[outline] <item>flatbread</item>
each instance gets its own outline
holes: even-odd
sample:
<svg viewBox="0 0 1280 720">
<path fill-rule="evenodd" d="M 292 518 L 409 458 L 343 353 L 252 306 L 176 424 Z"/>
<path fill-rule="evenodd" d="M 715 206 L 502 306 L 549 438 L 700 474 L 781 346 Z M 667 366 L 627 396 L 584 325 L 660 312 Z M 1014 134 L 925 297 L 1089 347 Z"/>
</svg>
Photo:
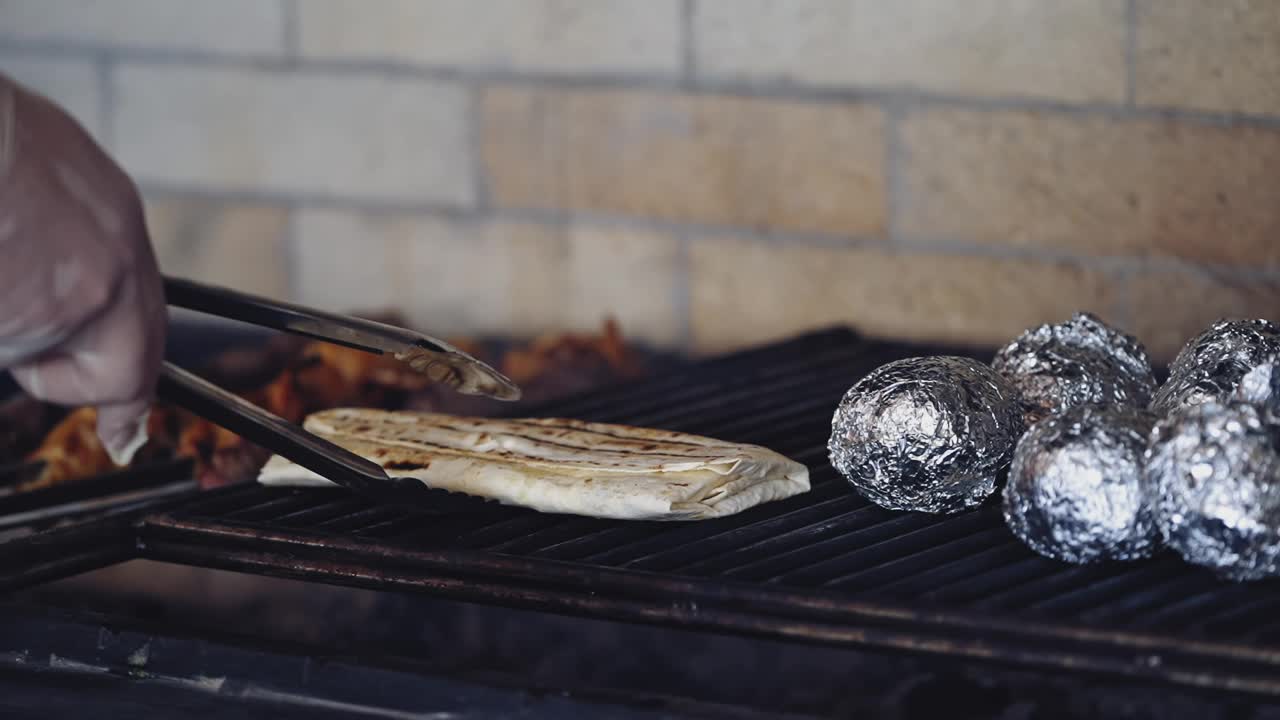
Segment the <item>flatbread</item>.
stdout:
<svg viewBox="0 0 1280 720">
<path fill-rule="evenodd" d="M 416 478 L 426 485 L 543 511 L 612 519 L 689 520 L 730 515 L 756 505 L 796 495 L 810 490 L 808 468 L 768 449 L 668 431 L 559 419 L 481 419 L 438 414 L 366 409 L 332 409 L 313 414 L 304 420 L 305 429 L 382 466 L 392 476 Z M 310 486 L 331 485 L 330 481 L 282 457 L 274 455 L 260 473 L 259 482 L 266 485 Z"/>
</svg>

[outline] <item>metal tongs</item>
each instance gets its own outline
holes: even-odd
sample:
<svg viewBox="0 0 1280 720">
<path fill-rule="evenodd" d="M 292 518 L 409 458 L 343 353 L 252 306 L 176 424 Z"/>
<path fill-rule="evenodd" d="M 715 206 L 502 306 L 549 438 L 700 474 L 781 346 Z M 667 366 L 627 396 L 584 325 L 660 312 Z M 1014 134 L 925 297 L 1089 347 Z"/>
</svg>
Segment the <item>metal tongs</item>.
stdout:
<svg viewBox="0 0 1280 720">
<path fill-rule="evenodd" d="M 167 304 L 379 354 L 388 354 L 463 394 L 478 395 L 505 401 L 519 400 L 521 392 L 513 382 L 493 368 L 450 344 L 417 332 L 377 322 L 307 308 L 182 279 L 164 277 Z M 382 467 L 273 414 L 173 364 L 164 363 L 156 391 L 160 398 L 194 413 L 357 493 L 381 499 L 400 498 L 407 491 L 419 499 L 427 488 L 415 479 L 389 477 Z"/>
</svg>

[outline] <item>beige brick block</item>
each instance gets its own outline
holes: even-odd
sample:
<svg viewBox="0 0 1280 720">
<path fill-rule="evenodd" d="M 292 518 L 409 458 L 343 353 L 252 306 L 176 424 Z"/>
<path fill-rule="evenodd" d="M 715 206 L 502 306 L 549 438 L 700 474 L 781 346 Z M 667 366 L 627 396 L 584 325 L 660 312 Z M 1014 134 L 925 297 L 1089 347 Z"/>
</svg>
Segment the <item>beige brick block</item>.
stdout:
<svg viewBox="0 0 1280 720">
<path fill-rule="evenodd" d="M 675 73 L 681 65 L 679 0 L 487 0 L 481 9 L 471 0 L 309 0 L 299 4 L 301 51 L 306 57 L 380 60 L 431 65 L 571 73 L 614 72 Z"/>
<path fill-rule="evenodd" d="M 1069 101 L 1121 101 L 1125 92 L 1125 16 L 1123 0 L 1073 0 L 1065 3 L 1046 0 L 893 0 L 702 0 L 695 5 L 694 32 L 698 73 L 704 77 L 755 80 L 777 80 L 823 86 L 897 86 L 944 93 L 992 96 L 1033 96 Z"/>
<path fill-rule="evenodd" d="M 464 224 L 412 225 L 410 231 L 409 273 L 413 276 L 408 295 L 410 316 L 423 327 L 442 334 L 495 333 L 536 334 L 560 328 L 567 287 L 566 269 L 567 241 L 562 229 L 543 225 L 472 222 Z"/>
<path fill-rule="evenodd" d="M 558 328 L 567 286 L 565 277 L 567 244 L 563 231 L 548 226 L 492 223 L 393 213 L 354 213 L 307 210 L 300 213 L 296 251 L 302 299 L 330 309 L 400 309 L 414 326 L 438 335 L 519 332 L 536 333 Z"/>
<path fill-rule="evenodd" d="M 902 126 L 904 196 L 900 199 L 901 227 L 905 235 L 1007 246 L 1042 248 L 1082 255 L 1172 256 L 1198 262 L 1273 267 L 1280 263 L 1280 206 L 1275 189 L 1280 182 L 1280 131 L 1245 127 L 1225 127 L 1173 121 L 1126 120 L 1027 113 L 942 111 L 912 115 Z"/>
<path fill-rule="evenodd" d="M 495 88 L 484 94 L 484 161 L 494 202 L 502 206 L 601 211 L 669 220 L 839 234 L 878 235 L 884 231 L 885 217 L 883 116 L 878 109 L 860 104 L 812 104 L 774 100 L 610 90 L 571 91 Z"/>
<path fill-rule="evenodd" d="M 291 295 L 287 251 L 288 211 L 282 207 L 266 205 L 226 204 L 208 200 L 159 197 L 146 202 L 146 217 L 154 249 L 163 272 L 271 297 L 287 298 Z"/>
<path fill-rule="evenodd" d="M 413 234 L 413 226 L 405 221 L 383 215 L 363 215 L 334 210 L 302 209 L 295 213 L 292 254 L 296 296 L 301 303 L 336 312 L 377 312 L 404 308 L 408 289 L 415 278 L 409 264 L 409 244 Z"/>
<path fill-rule="evenodd" d="M 680 258 L 678 242 L 672 237 L 636 230 L 597 225 L 557 226 L 525 222 L 493 221 L 458 223 L 426 223 L 411 221 L 397 226 L 409 246 L 409 313 L 421 326 L 443 333 L 492 333 L 522 336 L 569 330 L 597 330 L 606 316 L 615 316 L 628 337 L 673 346 L 680 338 L 681 318 L 675 303 Z"/>
<path fill-rule="evenodd" d="M 581 224 L 569 230 L 568 294 L 563 315 L 566 328 L 597 331 L 606 316 L 616 317 L 627 338 L 644 340 L 660 346 L 672 347 L 684 342 L 684 312 L 677 303 L 685 272 L 684 256 L 679 239 L 668 234 L 615 226 Z"/>
<path fill-rule="evenodd" d="M 695 240 L 691 248 L 692 327 L 697 348 L 714 352 L 777 339 L 810 329 L 846 323 L 870 335 L 890 338 L 951 341 L 996 347 L 1036 323 L 1064 320 L 1077 310 L 1088 310 L 1110 319 L 1117 301 L 1115 284 L 1106 274 L 1067 263 L 973 256 L 907 253 L 877 248 L 828 248 L 770 244 L 730 239 Z"/>
<path fill-rule="evenodd" d="M 1186 341 L 1216 320 L 1224 317 L 1243 318 L 1264 318 L 1280 322 L 1280 282 L 1237 278 L 1189 270 L 1165 272 L 1159 271 L 1140 272 L 1129 280 L 1130 310 L 1133 317 L 1132 331 L 1146 344 L 1155 361 L 1170 362 Z"/>
<path fill-rule="evenodd" d="M 453 85 L 414 79 L 255 70 L 125 65 L 116 76 L 117 101 L 114 124 L 118 152 L 127 168 L 148 181 L 206 188 L 314 194 L 411 203 L 466 205 L 474 201 L 466 91 Z"/>
<path fill-rule="evenodd" d="M 284 27 L 282 3 L 263 0 L 132 0 L 0 0 L 0 36 L 25 40 L 80 44 L 97 47 L 134 47 L 263 55 L 281 53 L 283 49 Z"/>
<path fill-rule="evenodd" d="M 415 326 L 440 335 L 483 333 L 526 335 L 577 329 L 597 330 L 606 315 L 615 315 L 628 337 L 669 345 L 680 340 L 681 316 L 676 305 L 676 286 L 681 259 L 678 239 L 646 231 L 602 225 L 562 226 L 510 221 L 455 219 L 398 214 L 303 210 L 298 218 L 295 254 L 301 300 L 334 310 L 395 308 L 403 311 Z"/>
<path fill-rule="evenodd" d="M 0 72 L 28 88 L 52 100 L 68 112 L 93 135 L 101 141 L 104 129 L 103 116 L 101 111 L 102 89 L 99 84 L 96 70 L 91 61 L 37 57 L 0 52 Z"/>
<path fill-rule="evenodd" d="M 1217 111 L 1275 114 L 1280 110 L 1280 4 L 1270 0 L 1221 0 L 1213 3 L 1202 0 L 1137 0 L 1135 77 L 1136 99 L 1140 104 Z"/>
</svg>

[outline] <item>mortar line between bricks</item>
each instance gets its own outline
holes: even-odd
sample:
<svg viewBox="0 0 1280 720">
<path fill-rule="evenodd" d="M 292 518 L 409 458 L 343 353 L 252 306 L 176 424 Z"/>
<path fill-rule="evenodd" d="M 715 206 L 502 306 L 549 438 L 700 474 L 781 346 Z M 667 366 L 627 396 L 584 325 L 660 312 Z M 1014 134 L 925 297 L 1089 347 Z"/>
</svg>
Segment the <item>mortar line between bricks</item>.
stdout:
<svg viewBox="0 0 1280 720">
<path fill-rule="evenodd" d="M 904 151 L 901 139 L 901 127 L 905 114 L 900 100 L 893 99 L 884 104 L 884 155 L 886 235 L 891 243 L 897 243 L 900 239 L 903 209 L 905 205 L 906 197 L 904 170 Z"/>
<path fill-rule="evenodd" d="M 296 63 L 301 57 L 300 34 L 300 13 L 298 0 L 279 0 L 282 19 L 282 36 L 281 41 L 284 54 L 288 60 Z"/>
<path fill-rule="evenodd" d="M 491 204 L 491 196 L 484 154 L 485 114 L 483 110 L 484 87 L 479 83 L 471 83 L 467 88 L 468 133 L 467 138 L 469 150 L 469 164 L 472 175 L 473 204 L 478 211 L 487 211 Z"/>
<path fill-rule="evenodd" d="M 216 69 L 242 69 L 271 72 L 287 70 L 301 74 L 360 75 L 444 82 L 474 82 L 549 89 L 664 90 L 819 103 L 883 103 L 895 98 L 926 109 L 945 108 L 977 112 L 1051 112 L 1066 116 L 1096 117 L 1121 120 L 1172 120 L 1211 125 L 1241 125 L 1280 129 L 1280 115 L 1210 111 L 1168 106 L 1129 106 L 1124 102 L 1076 101 L 1021 95 L 982 97 L 904 87 L 833 87 L 796 83 L 777 78 L 752 81 L 698 78 L 686 85 L 675 75 L 645 72 L 622 72 L 578 74 L 537 71 L 518 72 L 499 68 L 427 66 L 387 61 L 306 58 L 293 62 L 287 58 L 267 55 L 234 55 L 216 52 L 103 47 L 91 45 L 55 44 L 7 40 L 0 35 L 0 49 L 30 55 L 86 57 L 90 53 L 106 53 L 119 65 L 167 66 Z"/>
<path fill-rule="evenodd" d="M 1129 107 L 1136 107 L 1136 74 L 1137 32 L 1137 0 L 1125 0 L 1125 17 L 1125 105 Z"/>
<path fill-rule="evenodd" d="M 458 217 L 474 213 L 474 209 L 441 202 L 409 201 L 381 198 L 345 196 L 263 189 L 228 189 L 175 182 L 159 181 L 143 177 L 136 180 L 145 195 L 178 197 L 234 204 L 282 206 L 292 204 L 304 209 L 344 210 L 355 213 L 386 214 L 416 214 L 447 218 Z"/>
<path fill-rule="evenodd" d="M 1117 290 L 1110 310 L 1114 313 L 1115 323 L 1122 327 L 1132 327 L 1136 319 L 1133 313 L 1133 300 L 1132 286 L 1133 270 L 1128 268 L 1123 268 L 1113 271 L 1111 279 Z"/>
<path fill-rule="evenodd" d="M 698 0 L 680 0 L 680 39 L 682 84 L 691 87 L 697 77 L 695 37 L 694 28 L 695 4 Z"/>
<path fill-rule="evenodd" d="M 1082 255 L 1054 251 L 1047 248 L 1022 248 L 955 238 L 900 238 L 892 242 L 882 237 L 828 234 L 786 230 L 764 231 L 743 227 L 674 221 L 601 212 L 588 212 L 529 208 L 493 208 L 486 210 L 420 203 L 412 204 L 273 192 L 222 191 L 143 182 L 142 189 L 147 198 L 184 198 L 217 202 L 283 206 L 295 210 L 321 209 L 371 215 L 388 214 L 456 221 L 461 223 L 496 222 L 526 222 L 553 227 L 564 227 L 578 224 L 645 231 L 680 237 L 690 244 L 706 238 L 726 238 L 778 246 L 838 249 L 874 249 L 905 254 L 954 256 L 1066 263 L 1091 269 L 1190 273 L 1251 282 L 1280 283 L 1280 269 L 1262 269 L 1218 263 L 1199 263 L 1174 257 Z"/>
<path fill-rule="evenodd" d="M 1178 272 L 1225 277 L 1253 282 L 1280 282 L 1280 268 L 1262 269 L 1250 266 L 1197 262 L 1182 258 L 1155 255 L 1144 256 L 1083 255 L 1056 251 L 1050 248 L 1032 247 L 1025 248 L 954 238 L 912 238 L 903 240 L 894 246 L 904 251 L 1000 259 L 1027 260 L 1075 264 L 1087 268 L 1109 271 L 1148 271 L 1166 273 Z"/>
<path fill-rule="evenodd" d="M 677 342 L 684 350 L 690 351 L 694 346 L 692 295 L 693 271 L 691 254 L 691 239 L 687 233 L 681 233 L 676 236 L 678 245 L 678 266 L 673 305 L 678 315 L 677 320 L 678 335 Z"/>
<path fill-rule="evenodd" d="M 284 249 L 282 260 L 285 264 L 285 280 L 290 299 L 300 300 L 301 287 L 300 272 L 301 265 L 300 258 L 301 249 L 298 228 L 300 208 L 296 204 L 290 203 L 285 206 L 285 229 L 283 241 Z"/>
<path fill-rule="evenodd" d="M 99 115 L 99 124 L 102 135 L 101 142 L 102 146 L 114 152 L 116 148 L 115 118 L 116 102 L 114 62 L 110 58 L 104 57 L 98 57 L 94 63 L 95 81 L 98 86 L 99 97 L 97 111 Z"/>
</svg>

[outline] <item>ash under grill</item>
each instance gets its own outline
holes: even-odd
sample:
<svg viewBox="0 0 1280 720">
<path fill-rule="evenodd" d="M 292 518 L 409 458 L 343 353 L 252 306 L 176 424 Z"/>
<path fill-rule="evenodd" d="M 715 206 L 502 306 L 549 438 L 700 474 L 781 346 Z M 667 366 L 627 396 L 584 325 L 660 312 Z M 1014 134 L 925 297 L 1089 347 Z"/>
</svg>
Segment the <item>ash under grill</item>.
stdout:
<svg viewBox="0 0 1280 720">
<path fill-rule="evenodd" d="M 595 520 L 492 506 L 468 512 L 426 515 L 375 505 L 337 489 L 228 488 L 95 525 L 64 530 L 0 546 L 0 587 L 11 588 L 131 557 L 177 562 L 584 615 L 842 645 L 887 648 L 1165 680 L 1280 696 L 1280 582 L 1225 583 L 1168 555 L 1136 564 L 1076 567 L 1038 557 L 1009 534 L 995 505 L 951 517 L 885 511 L 858 497 L 827 463 L 825 445 L 832 413 L 843 392 L 861 376 L 888 360 L 948 350 L 872 343 L 838 329 L 672 372 L 662 378 L 593 394 L 544 408 L 539 414 L 665 428 L 767 446 L 811 467 L 812 492 L 723 519 L 684 524 Z"/>
</svg>

